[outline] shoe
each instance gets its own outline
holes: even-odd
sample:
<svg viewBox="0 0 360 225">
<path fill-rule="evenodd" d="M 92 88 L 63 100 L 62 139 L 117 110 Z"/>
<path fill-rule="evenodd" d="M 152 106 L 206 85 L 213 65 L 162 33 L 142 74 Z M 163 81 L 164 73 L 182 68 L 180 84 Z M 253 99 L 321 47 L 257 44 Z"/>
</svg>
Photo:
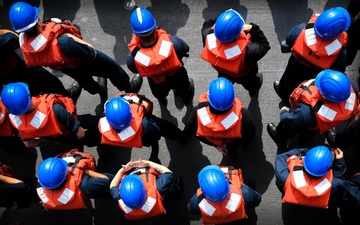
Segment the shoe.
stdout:
<svg viewBox="0 0 360 225">
<path fill-rule="evenodd" d="M 187 95 L 183 97 L 183 101 L 185 105 L 186 104 L 190 102 L 191 101 L 192 101 L 194 94 L 194 82 L 192 78 L 189 78 L 189 89 Z"/>
<path fill-rule="evenodd" d="M 100 87 L 100 91 L 99 94 L 101 99 L 106 100 L 108 98 L 107 85 L 107 78 L 99 77 L 97 79 L 97 83 L 98 83 Z"/>
<path fill-rule="evenodd" d="M 277 145 L 279 148 L 280 146 L 283 147 L 284 145 L 284 141 L 281 140 L 279 136 L 278 136 L 276 131 L 276 127 L 273 123 L 269 123 L 267 126 L 267 131 L 270 136 L 272 139 Z"/>
<path fill-rule="evenodd" d="M 335 136 L 336 138 L 336 133 L 335 128 L 331 128 L 331 129 L 325 132 L 325 137 L 327 141 L 327 142 L 330 146 L 331 148 L 335 148 L 336 144 L 334 143 L 336 143 Z"/>
<path fill-rule="evenodd" d="M 138 73 L 134 75 L 130 82 L 131 90 L 132 93 L 138 93 L 140 90 L 143 82 L 143 78 L 141 77 L 139 73 Z"/>
<path fill-rule="evenodd" d="M 248 180 L 245 184 L 252 189 L 255 190 L 256 186 L 256 184 L 254 180 Z"/>
<path fill-rule="evenodd" d="M 69 98 L 70 97 L 73 101 L 75 105 L 81 93 L 82 89 L 81 85 L 76 81 L 74 81 L 67 90 Z"/>
<path fill-rule="evenodd" d="M 258 94 L 259 91 L 262 85 L 263 81 L 263 77 L 262 73 L 257 73 L 256 77 L 257 76 L 258 76 L 260 80 L 259 81 L 257 88 L 253 90 L 250 90 L 249 93 L 250 97 L 254 97 L 257 93 Z"/>
<path fill-rule="evenodd" d="M 281 98 L 279 85 L 279 81 L 277 80 L 275 80 L 273 84 L 274 89 L 277 95 Z"/>
</svg>

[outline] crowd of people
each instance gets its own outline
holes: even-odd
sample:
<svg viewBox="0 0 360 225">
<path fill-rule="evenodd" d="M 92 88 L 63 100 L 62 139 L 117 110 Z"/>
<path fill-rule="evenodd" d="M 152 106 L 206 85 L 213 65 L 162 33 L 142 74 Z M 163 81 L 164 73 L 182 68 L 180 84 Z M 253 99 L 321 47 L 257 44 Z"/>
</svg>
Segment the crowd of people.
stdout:
<svg viewBox="0 0 360 225">
<path fill-rule="evenodd" d="M 203 23 L 201 30 L 203 48 L 200 57 L 211 65 L 218 76 L 209 82 L 207 91 L 194 97 L 195 84 L 184 65 L 183 58 L 188 56 L 190 48 L 184 39 L 169 33 L 157 25 L 154 15 L 147 9 L 138 7 L 133 10 L 129 19 L 134 34 L 128 45 L 129 52 L 126 58 L 127 67 L 134 75 L 129 75 L 115 60 L 83 39 L 81 32 L 71 21 L 54 18 L 43 21 L 39 16 L 39 7 L 20 1 L 14 3 L 8 11 L 13 30 L 0 29 L 0 72 L 1 90 L 0 145 L 6 152 L 18 147 L 33 151 L 40 147 L 43 160 L 36 169 L 36 177 L 31 179 L 16 176 L 11 166 L 0 162 L 0 206 L 9 209 L 27 208 L 32 203 L 40 204 L 46 210 L 68 210 L 85 209 L 91 205 L 90 199 L 112 198 L 117 204 L 125 220 L 143 220 L 165 214 L 169 203 L 178 200 L 183 191 L 183 179 L 177 176 L 167 167 L 161 164 L 159 157 L 159 140 L 163 138 L 183 144 L 191 137 L 195 137 L 203 143 L 212 146 L 224 156 L 231 155 L 240 148 L 244 149 L 254 140 L 256 129 L 255 122 L 250 112 L 236 95 L 237 84 L 241 84 L 248 92 L 251 98 L 257 98 L 263 82 L 263 74 L 259 72 L 258 63 L 272 48 L 260 26 L 254 23 L 247 23 L 238 11 L 230 9 Z M 345 72 L 347 67 L 354 61 L 358 48 L 360 1 L 352 0 L 348 9 L 341 7 L 333 7 L 311 16 L 308 21 L 293 28 L 286 38 L 285 44 L 291 54 L 283 75 L 280 80 L 273 83 L 274 89 L 281 99 L 279 124 L 267 123 L 267 132 L 278 148 L 274 165 L 276 185 L 281 194 L 283 205 L 321 210 L 326 214 L 327 224 L 350 224 L 359 219 L 360 205 L 360 173 L 345 176 L 346 166 L 343 149 L 357 142 L 360 134 L 359 105 L 359 84 L 352 84 Z M 198 190 L 188 201 L 187 208 L 190 214 L 201 215 L 203 224 L 220 224 L 246 220 L 250 209 L 260 206 L 262 198 L 253 180 L 244 180 L 241 168 L 219 164 L 205 166 L 198 174 Z M 129 161 L 114 174 L 97 170 L 96 159 L 90 153 L 84 152 L 83 146 L 92 147 L 101 145 L 116 146 L 120 148 L 133 148 L 152 147 L 149 160 L 141 159 Z M 186 104 L 192 104 L 195 97 L 197 104 L 190 113 L 183 130 L 171 122 L 153 114 L 154 104 L 149 98 L 138 93 L 146 77 L 152 94 L 162 106 L 167 107 L 167 97 L 171 90 Z M 92 95 L 99 94 L 104 107 L 101 115 L 77 114 L 76 105 L 82 89 Z M 68 89 L 46 67 L 69 76 L 75 80 Z M 313 224 L 312 218 L 302 215 L 295 222 L 284 219 L 284 224 Z M 47 151 L 41 148 L 51 145 L 64 145 L 71 146 L 70 150 Z M 325 136 L 323 143 L 311 147 L 308 140 L 317 135 Z M 120 92 L 114 96 L 108 97 L 107 78 Z M 294 147 L 288 143 L 296 135 L 300 136 L 299 146 Z M 349 44 L 352 51 L 347 51 Z"/>
</svg>

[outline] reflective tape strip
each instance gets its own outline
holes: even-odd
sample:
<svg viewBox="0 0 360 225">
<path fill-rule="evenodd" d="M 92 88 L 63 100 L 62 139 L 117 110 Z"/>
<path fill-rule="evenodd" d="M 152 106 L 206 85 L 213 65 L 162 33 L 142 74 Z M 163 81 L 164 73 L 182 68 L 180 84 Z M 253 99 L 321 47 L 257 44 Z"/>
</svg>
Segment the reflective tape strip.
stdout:
<svg viewBox="0 0 360 225">
<path fill-rule="evenodd" d="M 57 200 L 63 204 L 67 204 L 70 200 L 74 194 L 75 193 L 71 190 L 67 188 L 65 188 L 65 189 L 58 199 Z"/>
<path fill-rule="evenodd" d="M 130 213 L 132 210 L 130 207 L 126 206 L 122 199 L 121 200 L 120 198 L 119 203 L 126 214 Z"/>
<path fill-rule="evenodd" d="M 139 167 L 135 169 L 129 174 L 136 174 L 141 173 L 142 174 L 146 172 L 146 168 L 144 167 Z"/>
<path fill-rule="evenodd" d="M 337 112 L 328 107 L 324 105 L 322 105 L 318 111 L 317 113 L 322 116 L 331 121 L 333 121 L 335 117 L 337 114 Z"/>
<path fill-rule="evenodd" d="M 135 60 L 145 66 L 148 66 L 150 62 L 151 58 L 140 51 L 137 51 L 137 52 L 134 59 Z"/>
<path fill-rule="evenodd" d="M 243 196 L 239 196 L 241 195 L 235 193 L 231 193 L 230 199 L 229 200 L 226 206 L 227 209 L 233 212 L 234 212 L 239 204 L 242 197 Z"/>
<path fill-rule="evenodd" d="M 49 200 L 44 192 L 43 188 L 42 187 L 38 187 L 40 188 L 37 188 L 37 193 L 42 202 L 45 203 L 49 201 Z"/>
<path fill-rule="evenodd" d="M 198 109 L 197 111 L 202 124 L 203 125 L 205 126 L 211 122 L 211 120 L 205 107 Z"/>
<path fill-rule="evenodd" d="M 4 114 L 2 113 L 0 113 L 0 121 L 4 116 Z"/>
<path fill-rule="evenodd" d="M 314 29 L 315 28 L 308 28 L 310 29 L 305 29 L 305 37 L 307 45 L 308 46 L 309 46 L 313 45 L 317 43 L 316 36 Z"/>
<path fill-rule="evenodd" d="M 152 209 L 156 203 L 156 199 L 152 198 L 153 197 L 148 197 L 147 199 L 141 208 L 141 210 L 142 210 L 147 213 L 149 213 Z"/>
<path fill-rule="evenodd" d="M 37 129 L 39 129 L 39 128 L 43 122 L 45 120 L 46 116 L 45 114 L 39 111 L 37 111 L 34 116 L 30 122 L 30 126 L 31 125 Z"/>
<path fill-rule="evenodd" d="M 295 181 L 296 188 L 300 188 L 306 186 L 307 184 L 305 179 L 303 170 L 292 171 L 294 181 Z"/>
<path fill-rule="evenodd" d="M 106 117 L 102 117 L 100 120 L 100 124 L 101 132 L 106 132 L 110 130 L 110 125 L 107 120 Z"/>
<path fill-rule="evenodd" d="M 328 56 L 332 55 L 333 53 L 337 51 L 341 48 L 342 48 L 342 46 L 339 40 L 337 39 L 336 38 L 333 42 L 326 46 L 325 47 L 326 53 L 327 51 Z"/>
<path fill-rule="evenodd" d="M 224 52 L 226 56 L 227 59 L 230 59 L 237 56 L 241 54 L 242 52 L 238 45 L 236 45 L 232 47 L 224 50 Z"/>
<path fill-rule="evenodd" d="M 171 49 L 172 43 L 168 41 L 164 40 L 163 39 L 158 53 L 158 54 L 165 57 L 168 57 Z"/>
<path fill-rule="evenodd" d="M 129 126 L 123 130 L 122 131 L 118 133 L 118 137 L 119 136 L 121 140 L 125 140 L 134 135 L 135 133 L 134 129 L 130 126 Z"/>
<path fill-rule="evenodd" d="M 22 122 L 20 118 L 18 118 L 20 117 L 12 114 L 10 114 L 9 117 L 17 129 L 22 123 Z"/>
<path fill-rule="evenodd" d="M 351 93 L 349 97 L 346 101 L 345 105 L 345 109 L 352 111 L 354 108 L 355 103 L 356 99 L 356 97 L 355 93 Z"/>
<path fill-rule="evenodd" d="M 41 34 L 39 34 L 30 44 L 36 52 L 37 51 L 47 42 L 47 39 Z"/>
<path fill-rule="evenodd" d="M 331 184 L 327 178 L 326 178 L 323 180 L 318 184 L 314 187 L 316 191 L 318 194 L 319 195 L 320 195 L 326 191 L 331 187 Z"/>
<path fill-rule="evenodd" d="M 226 118 L 221 121 L 221 123 L 227 130 L 230 127 L 239 120 L 239 117 L 233 112 L 231 112 Z"/>
<path fill-rule="evenodd" d="M 211 204 L 210 205 L 204 197 L 198 205 L 199 205 L 199 209 L 200 207 L 204 212 L 210 216 L 212 216 L 216 209 L 217 208 L 214 208 Z"/>
<path fill-rule="evenodd" d="M 210 50 L 217 47 L 216 39 L 216 35 L 215 37 L 214 33 L 210 33 L 212 34 L 207 35 L 207 39 L 208 49 Z"/>
</svg>

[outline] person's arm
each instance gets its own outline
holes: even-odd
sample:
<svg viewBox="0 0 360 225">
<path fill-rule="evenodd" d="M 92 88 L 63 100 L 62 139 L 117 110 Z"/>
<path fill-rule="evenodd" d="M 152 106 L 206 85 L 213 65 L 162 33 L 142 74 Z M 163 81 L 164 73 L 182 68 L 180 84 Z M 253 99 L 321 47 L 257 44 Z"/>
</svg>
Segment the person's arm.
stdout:
<svg viewBox="0 0 360 225">
<path fill-rule="evenodd" d="M 145 167 L 151 167 L 155 169 L 159 174 L 170 173 L 172 173 L 172 171 L 168 168 L 167 167 L 157 163 L 151 161 L 139 159 L 139 160 L 130 162 L 130 166 L 134 168 Z"/>
<path fill-rule="evenodd" d="M 131 54 L 132 53 L 128 53 L 127 57 L 126 58 L 126 63 L 129 70 L 134 73 L 138 73 L 138 71 L 135 64 L 134 59 Z"/>
<path fill-rule="evenodd" d="M 241 187 L 242 193 L 243 199 L 244 197 L 245 205 L 248 207 L 258 207 L 261 202 L 261 194 L 257 192 L 246 185 L 244 183 Z"/>
<path fill-rule="evenodd" d="M 341 149 L 337 148 L 335 150 L 334 148 L 332 152 L 334 159 L 332 167 L 334 175 L 334 177 L 341 177 L 345 174 L 347 166 L 346 168 L 346 165 L 345 160 L 343 156 L 343 152 Z"/>
<path fill-rule="evenodd" d="M 282 192 L 286 181 L 289 175 L 288 164 L 286 161 L 290 156 L 294 155 L 298 156 L 303 152 L 305 152 L 305 149 L 294 149 L 287 152 L 285 152 L 276 156 L 274 164 L 274 169 L 276 181 L 276 185 L 281 193 Z"/>
<path fill-rule="evenodd" d="M 255 23 L 252 23 L 248 24 L 244 24 L 243 28 L 242 28 L 245 33 L 250 33 L 251 37 L 251 42 L 247 45 L 246 50 L 245 65 L 252 65 L 256 63 L 258 61 L 265 56 L 270 49 L 271 48 L 267 39 L 265 35 L 258 25 L 254 24 Z"/>
<path fill-rule="evenodd" d="M 197 106 L 193 108 L 188 118 L 188 120 L 184 128 L 181 133 L 181 138 L 180 136 L 179 141 L 184 143 L 184 142 L 192 136 L 195 136 L 198 126 L 197 123 L 197 110 L 198 110 L 200 106 Z"/>
<path fill-rule="evenodd" d="M 198 199 L 196 194 L 194 194 L 189 201 L 187 205 L 187 208 L 190 213 L 195 214 L 199 214 L 201 213 L 200 209 L 198 205 Z"/>
<path fill-rule="evenodd" d="M 12 177 L 1 175 L 0 176 L 0 182 L 11 184 L 23 183 L 23 181 L 17 179 Z"/>
<path fill-rule="evenodd" d="M 177 57 L 181 62 L 183 57 L 187 57 L 189 56 L 188 53 L 190 50 L 190 48 L 186 42 L 182 39 L 176 36 L 170 36 L 170 39 L 173 43 L 176 53 Z"/>
<path fill-rule="evenodd" d="M 280 113 L 280 121 L 277 127 L 277 133 L 280 137 L 285 138 L 289 138 L 291 137 L 300 131 L 301 131 L 307 128 L 311 128 L 315 127 L 317 123 L 316 120 L 314 113 L 310 105 L 300 103 L 298 108 L 296 110 L 290 109 L 286 107 L 282 107 Z"/>
<path fill-rule="evenodd" d="M 87 168 L 84 173 L 90 177 L 95 178 L 100 178 L 109 179 L 106 175 L 96 172 L 92 170 L 88 170 Z"/>
<path fill-rule="evenodd" d="M 9 30 L 4 29 L 0 29 L 0 56 L 9 54 L 11 52 L 20 47 L 19 43 L 19 39 L 17 34 Z"/>
<path fill-rule="evenodd" d="M 96 58 L 96 51 L 94 47 L 90 44 L 72 35 L 65 35 L 58 37 L 58 43 L 62 52 L 68 57 L 71 58 L 77 57 L 86 60 L 92 60 Z"/>
<path fill-rule="evenodd" d="M 302 29 L 304 29 L 306 25 L 306 23 L 302 23 L 292 28 L 286 37 L 286 43 L 290 48 L 294 46 L 296 40 L 300 33 L 301 33 Z"/>
<path fill-rule="evenodd" d="M 118 172 L 116 174 L 112 180 L 110 184 L 110 189 L 114 187 L 119 187 L 120 182 L 122 178 L 126 172 L 133 168 L 131 165 L 132 161 L 133 162 L 131 159 L 131 161 L 126 164 L 127 165 L 122 165 L 122 166 Z"/>
<path fill-rule="evenodd" d="M 203 46 L 204 47 L 205 47 L 206 41 L 206 37 L 209 33 L 213 25 L 215 24 L 216 20 L 217 19 L 212 19 L 205 21 L 203 24 L 201 31 Z"/>
</svg>

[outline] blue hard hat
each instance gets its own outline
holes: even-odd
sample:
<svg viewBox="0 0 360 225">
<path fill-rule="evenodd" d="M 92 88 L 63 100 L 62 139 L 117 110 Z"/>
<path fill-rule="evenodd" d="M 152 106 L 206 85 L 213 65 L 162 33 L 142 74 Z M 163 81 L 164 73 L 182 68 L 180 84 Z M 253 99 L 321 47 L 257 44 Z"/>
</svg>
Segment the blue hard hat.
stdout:
<svg viewBox="0 0 360 225">
<path fill-rule="evenodd" d="M 29 4 L 25 2 L 15 2 L 11 7 L 9 11 L 9 15 L 10 21 L 13 25 L 13 29 L 17 32 L 24 32 L 28 31 L 33 27 L 35 26 L 38 20 L 39 9 L 38 7 L 34 7 Z"/>
<path fill-rule="evenodd" d="M 230 187 L 229 182 L 226 178 L 225 175 L 219 166 L 214 165 L 210 165 L 205 167 L 200 171 L 198 175 L 198 179 L 199 185 L 202 191 L 205 198 L 213 202 L 220 202 L 224 201 L 227 197 L 230 191 Z"/>
<path fill-rule="evenodd" d="M 60 186 L 65 180 L 67 176 L 67 172 L 68 164 L 64 159 L 51 157 L 46 159 L 39 165 L 38 170 L 38 179 L 41 186 L 47 189 L 54 189 Z"/>
<path fill-rule="evenodd" d="M 227 109 L 231 108 L 235 100 L 235 91 L 233 85 L 228 79 L 224 78 L 218 78 L 212 81 L 211 80 L 208 90 L 208 99 L 211 106 L 217 110 L 222 111 L 229 110 Z"/>
<path fill-rule="evenodd" d="M 245 22 L 245 21 L 242 15 L 236 11 L 232 9 L 230 9 L 220 14 L 216 21 L 214 29 L 214 33 L 217 39 L 222 42 L 230 42 L 236 39 L 239 35 Z"/>
<path fill-rule="evenodd" d="M 349 27 L 351 22 L 351 18 L 350 15 L 347 10 L 341 7 L 335 7 L 326 10 L 322 13 L 320 15 L 316 20 L 314 26 L 315 34 L 322 39 L 326 40 L 335 38 L 343 32 L 346 31 Z"/>
<path fill-rule="evenodd" d="M 31 97 L 28 85 L 22 82 L 19 82 L 15 83 L 10 83 L 4 86 L 4 87 L 1 93 L 1 99 L 4 105 L 9 112 L 10 113 L 14 115 L 20 115 L 25 113 L 28 109 L 30 105 L 31 101 Z"/>
<path fill-rule="evenodd" d="M 315 83 L 316 87 L 317 87 L 324 98 L 332 102 L 341 102 L 346 101 L 349 97 L 351 93 L 351 83 L 349 79 L 344 73 L 337 71 L 329 69 L 327 69 L 322 71 L 316 76 Z"/>
<path fill-rule="evenodd" d="M 129 208 L 136 209 L 141 207 L 144 203 L 146 199 L 146 190 L 143 182 L 139 176 L 134 174 L 130 174 L 132 175 L 125 176 L 122 180 L 120 184 L 119 194 L 125 205 L 129 207 Z"/>
<path fill-rule="evenodd" d="M 111 126 L 113 128 L 117 130 L 122 130 L 128 127 L 130 124 L 132 120 L 132 111 L 130 105 L 128 101 L 122 97 L 114 97 L 105 103 L 105 116 L 108 122 Z"/>
<path fill-rule="evenodd" d="M 144 34 L 149 32 L 153 30 L 156 26 L 156 21 L 151 13 L 151 12 L 144 8 L 138 7 L 132 13 L 130 17 L 130 22 L 132 26 L 132 31 L 136 34 Z"/>
<path fill-rule="evenodd" d="M 327 174 L 332 166 L 332 162 L 333 158 L 331 152 L 329 148 L 325 146 L 318 146 L 309 150 L 304 158 L 304 167 L 307 172 L 311 175 L 317 177 L 321 177 Z"/>
</svg>

